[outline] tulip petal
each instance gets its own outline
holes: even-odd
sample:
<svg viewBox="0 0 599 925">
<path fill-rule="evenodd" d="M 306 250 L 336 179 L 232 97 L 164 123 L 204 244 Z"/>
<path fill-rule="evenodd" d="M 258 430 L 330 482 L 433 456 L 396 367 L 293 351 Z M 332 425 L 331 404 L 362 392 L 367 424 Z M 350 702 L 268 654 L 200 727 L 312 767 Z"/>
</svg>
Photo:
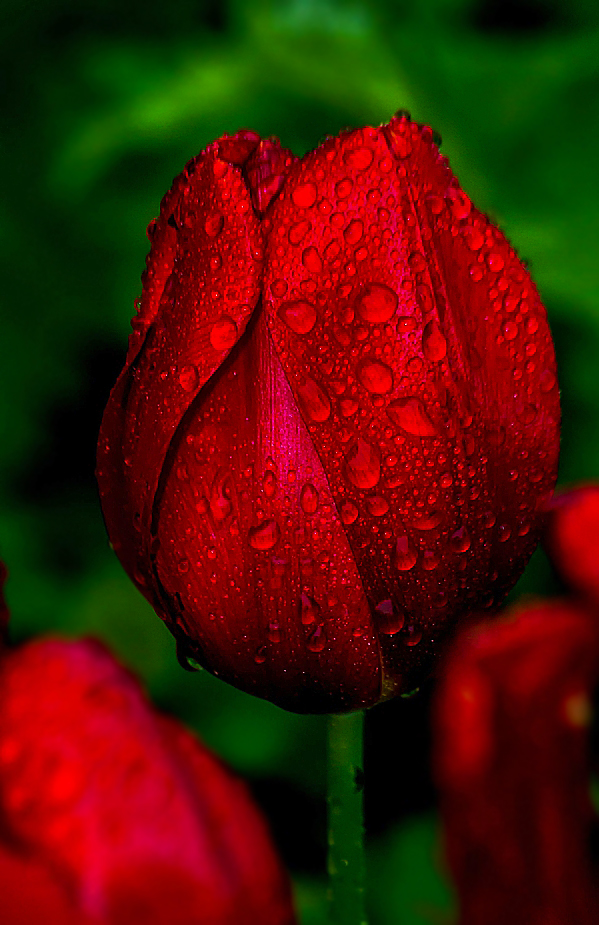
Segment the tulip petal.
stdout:
<svg viewBox="0 0 599 925">
<path fill-rule="evenodd" d="M 243 689 L 297 712 L 325 712 L 369 706 L 380 698 L 380 657 L 369 608 L 340 517 L 332 500 L 326 477 L 270 341 L 262 311 L 258 310 L 239 345 L 189 411 L 172 446 L 156 498 L 155 539 L 155 583 L 162 588 L 162 610 L 172 616 L 169 622 L 185 653 L 208 666 L 213 673 Z"/>
<path fill-rule="evenodd" d="M 559 492 L 549 505 L 549 514 L 544 537 L 544 544 L 556 570 L 571 589 L 582 594 L 595 604 L 599 605 L 599 484 L 590 484 Z"/>
<path fill-rule="evenodd" d="M 291 168 L 283 190 L 271 211 L 264 286 L 265 308 L 278 355 L 324 469 L 338 511 L 357 511 L 344 525 L 374 615 L 388 599 L 404 624 L 400 633 L 379 635 L 386 672 L 392 682 L 409 689 L 460 612 L 497 604 L 521 572 L 539 537 L 538 507 L 553 488 L 557 467 L 559 408 L 553 349 L 544 309 L 526 270 L 501 232 L 470 203 L 435 146 L 431 131 L 402 117 L 379 129 L 367 128 L 330 139 Z"/>
<path fill-rule="evenodd" d="M 97 643 L 46 640 L 30 643 L 4 656 L 0 666 L 0 796 L 3 823 L 0 838 L 0 880 L 7 891 L 2 896 L 3 925 L 27 925 L 35 919 L 36 904 L 48 898 L 50 916 L 56 909 L 56 919 L 42 916 L 39 921 L 132 925 L 141 922 L 157 925 L 294 925 L 289 881 L 274 850 L 265 823 L 243 784 L 176 721 L 160 716 L 149 705 L 137 683 Z M 21 892 L 16 903 L 11 892 L 22 887 L 27 868 L 31 868 L 32 907 L 28 906 L 28 891 Z M 67 917 L 73 907 L 79 915 Z"/>
<path fill-rule="evenodd" d="M 128 361 L 112 393 L 103 420 L 100 436 L 97 473 L 109 535 L 124 565 L 143 592 L 152 598 L 148 584 L 150 552 L 143 538 L 148 536 L 154 496 L 166 452 L 181 418 L 198 393 L 241 336 L 259 298 L 263 256 L 263 242 L 259 222 L 252 207 L 251 196 L 238 161 L 243 161 L 256 146 L 259 138 L 250 132 L 221 140 L 224 155 L 232 157 L 234 165 L 219 157 L 219 142 L 214 143 L 188 165 L 162 203 L 160 216 L 151 233 L 153 244 L 147 263 L 139 316 L 135 320 Z"/>
<path fill-rule="evenodd" d="M 590 862 L 589 841 L 592 815 L 587 747 L 593 690 L 599 677 L 599 640 L 596 616 L 568 602 L 542 602 L 464 634 L 451 651 L 435 703 L 435 769 L 440 795 L 448 860 L 458 890 L 461 925 L 540 925 L 568 923 L 591 925 L 599 914 L 597 891 Z"/>
</svg>

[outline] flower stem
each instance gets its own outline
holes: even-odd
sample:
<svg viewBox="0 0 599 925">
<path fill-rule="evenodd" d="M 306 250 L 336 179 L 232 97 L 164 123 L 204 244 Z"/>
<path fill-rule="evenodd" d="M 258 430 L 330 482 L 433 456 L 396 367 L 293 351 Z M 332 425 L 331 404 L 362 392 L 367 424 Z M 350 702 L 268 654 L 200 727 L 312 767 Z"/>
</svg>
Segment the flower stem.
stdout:
<svg viewBox="0 0 599 925">
<path fill-rule="evenodd" d="M 347 714 L 329 715 L 328 722 L 328 856 L 330 922 L 334 925 L 367 925 L 364 893 L 365 865 L 362 780 L 363 774 L 363 735 L 364 711 Z"/>
</svg>

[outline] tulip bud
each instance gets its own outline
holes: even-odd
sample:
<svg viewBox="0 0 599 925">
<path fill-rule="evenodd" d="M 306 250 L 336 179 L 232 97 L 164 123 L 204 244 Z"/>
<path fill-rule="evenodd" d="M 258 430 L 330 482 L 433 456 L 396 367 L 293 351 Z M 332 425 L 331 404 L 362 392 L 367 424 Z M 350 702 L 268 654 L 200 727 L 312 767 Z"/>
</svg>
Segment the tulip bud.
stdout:
<svg viewBox="0 0 599 925">
<path fill-rule="evenodd" d="M 599 628 L 596 614 L 567 601 L 549 601 L 536 604 L 465 634 L 452 649 L 436 698 L 436 738 L 434 765 L 440 794 L 447 858 L 458 892 L 460 925 L 590 925 L 598 919 L 599 907 L 589 848 L 592 815 L 588 747 L 592 692 L 599 679 Z"/>
<path fill-rule="evenodd" d="M 0 660 L 0 802 L 2 818 L 0 837 L 0 904 L 2 925 L 30 925 L 34 922 L 75 925 L 294 925 L 288 879 L 274 850 L 264 822 L 243 784 L 176 721 L 154 711 L 135 682 L 97 642 L 46 640 L 29 643 L 5 654 Z"/>
<path fill-rule="evenodd" d="M 400 115 L 383 127 L 346 132 L 299 159 L 248 131 L 216 141 L 188 165 L 162 203 L 160 217 L 149 227 L 152 244 L 127 361 L 106 408 L 99 441 L 98 480 L 109 537 L 125 569 L 172 630 L 184 652 L 227 681 L 294 711 L 321 712 L 361 708 L 414 687 L 426 674 L 445 637 L 463 612 L 497 605 L 518 577 L 539 539 L 539 507 L 554 487 L 558 454 L 559 404 L 553 347 L 544 309 L 530 277 L 503 234 L 471 204 L 436 147 L 431 131 Z"/>
</svg>

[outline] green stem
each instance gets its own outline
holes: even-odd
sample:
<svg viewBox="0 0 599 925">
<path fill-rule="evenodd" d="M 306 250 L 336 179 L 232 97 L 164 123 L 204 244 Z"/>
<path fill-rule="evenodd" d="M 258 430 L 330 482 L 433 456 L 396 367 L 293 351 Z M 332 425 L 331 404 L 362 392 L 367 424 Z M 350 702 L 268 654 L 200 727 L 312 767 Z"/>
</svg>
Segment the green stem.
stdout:
<svg viewBox="0 0 599 925">
<path fill-rule="evenodd" d="M 365 864 L 362 785 L 363 769 L 363 733 L 364 711 L 328 717 L 328 860 L 330 919 L 334 925 L 367 925 L 364 894 Z"/>
</svg>

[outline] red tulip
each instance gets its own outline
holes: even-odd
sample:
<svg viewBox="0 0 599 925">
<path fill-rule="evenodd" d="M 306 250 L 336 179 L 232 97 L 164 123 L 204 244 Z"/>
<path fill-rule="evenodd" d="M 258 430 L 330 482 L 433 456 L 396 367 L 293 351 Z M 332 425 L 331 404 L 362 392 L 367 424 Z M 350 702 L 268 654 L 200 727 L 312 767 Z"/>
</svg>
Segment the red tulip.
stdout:
<svg viewBox="0 0 599 925">
<path fill-rule="evenodd" d="M 591 869 L 589 843 L 591 818 L 589 758 L 587 744 L 592 692 L 599 679 L 599 623 L 597 615 L 570 602 L 554 601 L 536 604 L 466 634 L 452 650 L 436 704 L 437 736 L 435 766 L 441 801 L 448 861 L 458 892 L 461 925 L 593 925 L 599 914 L 596 879 Z"/>
<path fill-rule="evenodd" d="M 544 542 L 548 553 L 556 570 L 564 581 L 573 591 L 577 591 L 596 606 L 599 605 L 599 484 L 586 484 L 556 494 L 549 506 L 549 513 L 544 534 Z"/>
<path fill-rule="evenodd" d="M 122 564 L 177 637 L 185 652 L 224 679 L 292 710 L 321 712 L 359 708 L 417 685 L 447 633 L 464 611 L 498 603 L 516 580 L 539 539 L 539 507 L 554 486 L 558 450 L 559 406 L 553 348 L 544 310 L 526 270 L 501 232 L 469 202 L 438 150 L 431 131 L 399 114 L 389 125 L 343 133 L 297 161 L 276 142 L 245 131 L 212 143 L 177 178 L 149 232 L 152 244 L 127 361 L 106 408 L 99 443 L 98 479 L 109 536 Z"/>
<path fill-rule="evenodd" d="M 272 845 L 263 820 L 245 788 L 221 763 L 176 721 L 158 714 L 146 700 L 135 680 L 97 643 L 45 640 L 27 644 L 3 655 L 0 661 L 0 919 L 3 925 L 198 925 L 294 925 L 288 880 Z"/>
</svg>

